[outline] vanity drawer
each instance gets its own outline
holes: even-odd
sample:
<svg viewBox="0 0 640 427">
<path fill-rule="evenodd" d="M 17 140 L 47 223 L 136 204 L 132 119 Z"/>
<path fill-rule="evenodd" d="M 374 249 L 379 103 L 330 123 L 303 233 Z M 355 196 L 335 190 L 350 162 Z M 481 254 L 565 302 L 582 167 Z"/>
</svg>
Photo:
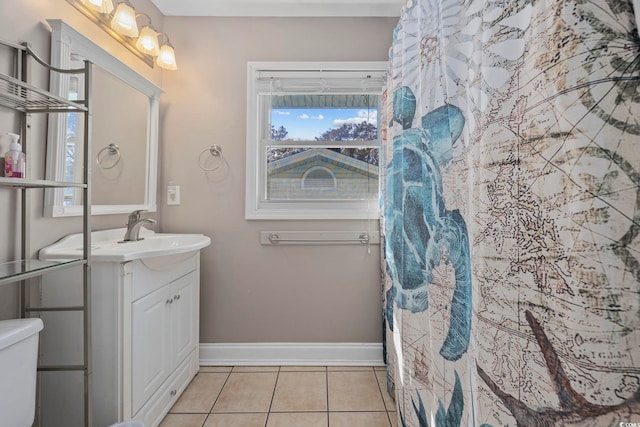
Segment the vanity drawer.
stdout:
<svg viewBox="0 0 640 427">
<path fill-rule="evenodd" d="M 197 372 L 197 365 L 194 361 L 197 351 L 194 351 L 191 355 L 184 360 L 176 370 L 141 409 L 133 419 L 143 421 L 145 426 L 150 427 L 158 426 L 164 417 L 173 405 L 178 399 Z"/>
<path fill-rule="evenodd" d="M 197 269 L 198 263 L 199 251 L 187 253 L 136 260 L 131 262 L 131 269 L 134 280 L 132 300 L 135 301 L 144 296 L 152 292 Z"/>
</svg>

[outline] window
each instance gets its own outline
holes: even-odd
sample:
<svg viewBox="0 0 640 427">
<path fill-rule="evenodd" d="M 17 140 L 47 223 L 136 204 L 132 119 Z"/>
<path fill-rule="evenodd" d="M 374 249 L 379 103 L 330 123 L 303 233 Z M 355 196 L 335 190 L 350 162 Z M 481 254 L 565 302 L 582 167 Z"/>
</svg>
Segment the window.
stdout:
<svg viewBox="0 0 640 427">
<path fill-rule="evenodd" d="M 303 175 L 301 185 L 302 190 L 314 190 L 318 191 L 327 190 L 337 190 L 337 180 L 335 175 L 329 168 L 322 166 L 315 166 L 308 169 Z"/>
<path fill-rule="evenodd" d="M 73 160 L 77 158 L 82 158 L 84 126 L 84 113 L 68 113 L 66 116 L 66 131 L 64 140 L 65 146 L 64 175 L 65 182 L 74 182 L 76 177 L 82 176 L 82 162 Z M 68 75 L 68 94 L 67 99 L 74 101 L 84 99 L 84 75 Z M 68 187 L 62 189 L 63 199 L 63 206 L 69 206 L 81 204 L 83 191 L 82 188 Z M 71 68 L 79 69 L 84 67 L 84 61 L 78 58 L 73 57 L 71 61 Z"/>
<path fill-rule="evenodd" d="M 248 64 L 247 166 L 246 219 L 358 219 L 377 218 L 379 209 L 379 157 L 380 141 L 378 129 L 379 107 L 387 64 L 383 62 L 349 63 L 252 63 Z"/>
</svg>

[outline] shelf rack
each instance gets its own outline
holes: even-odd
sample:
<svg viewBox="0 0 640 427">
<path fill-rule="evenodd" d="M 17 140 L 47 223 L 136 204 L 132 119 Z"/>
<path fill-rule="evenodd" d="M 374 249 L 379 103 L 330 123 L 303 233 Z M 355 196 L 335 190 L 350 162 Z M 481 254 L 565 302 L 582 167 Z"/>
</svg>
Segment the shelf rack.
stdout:
<svg viewBox="0 0 640 427">
<path fill-rule="evenodd" d="M 0 285 L 25 280 L 42 275 L 42 274 L 68 268 L 86 263 L 86 261 L 81 259 L 73 260 L 45 261 L 30 259 L 28 260 L 19 260 L 0 264 Z"/>
<path fill-rule="evenodd" d="M 91 243 L 91 198 L 89 168 L 91 121 L 90 110 L 91 64 L 87 61 L 82 69 L 66 70 L 53 67 L 37 56 L 27 44 L 22 45 L 0 40 L 0 46 L 8 47 L 13 53 L 13 77 L 0 72 L 0 106 L 21 114 L 21 133 L 23 150 L 28 156 L 30 140 L 29 136 L 31 113 L 84 113 L 83 183 L 76 183 L 31 179 L 29 161 L 24 179 L 0 178 L 0 188 L 19 190 L 21 194 L 19 222 L 21 222 L 20 245 L 21 259 L 0 263 L 0 285 L 19 283 L 20 289 L 20 312 L 22 317 L 27 317 L 34 313 L 53 311 L 83 311 L 84 360 L 81 365 L 74 364 L 50 366 L 38 366 L 38 371 L 84 371 L 84 425 L 90 427 L 92 418 L 91 405 L 91 303 L 90 299 L 91 279 L 90 251 Z M 69 187 L 80 188 L 83 193 L 83 255 L 82 259 L 52 261 L 42 261 L 31 258 L 31 247 L 30 218 L 31 206 L 28 189 L 60 188 Z M 40 277 L 45 274 L 82 265 L 83 287 L 83 302 L 81 306 L 69 307 L 32 307 L 31 293 L 27 291 L 29 279 Z M 28 83 L 28 68 L 30 60 L 34 60 L 51 72 L 70 74 L 83 74 L 85 85 L 85 100 L 70 101 Z"/>
<path fill-rule="evenodd" d="M 46 113 L 61 112 L 87 112 L 88 110 L 86 106 L 65 99 L 33 86 L 7 75 L 0 73 L 0 105 L 19 111 L 27 113 L 37 113 L 42 112 Z"/>
<path fill-rule="evenodd" d="M 25 188 L 65 188 L 69 187 L 82 188 L 86 188 L 88 184 L 80 183 L 75 183 L 55 181 L 45 180 L 34 180 L 22 179 L 6 178 L 0 177 L 0 187 Z"/>
</svg>

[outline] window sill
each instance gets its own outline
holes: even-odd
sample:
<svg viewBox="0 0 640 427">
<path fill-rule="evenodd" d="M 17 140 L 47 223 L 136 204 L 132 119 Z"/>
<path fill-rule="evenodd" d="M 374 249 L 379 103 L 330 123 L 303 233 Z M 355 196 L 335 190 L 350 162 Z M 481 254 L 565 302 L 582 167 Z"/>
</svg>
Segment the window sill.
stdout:
<svg viewBox="0 0 640 427">
<path fill-rule="evenodd" d="M 245 219 L 248 220 L 363 220 L 378 219 L 380 214 L 378 209 L 365 210 L 355 209 L 329 209 L 325 208 L 305 209 L 291 209 L 291 207 L 284 207 L 281 209 L 268 208 L 254 209 L 249 208 L 245 212 Z"/>
</svg>

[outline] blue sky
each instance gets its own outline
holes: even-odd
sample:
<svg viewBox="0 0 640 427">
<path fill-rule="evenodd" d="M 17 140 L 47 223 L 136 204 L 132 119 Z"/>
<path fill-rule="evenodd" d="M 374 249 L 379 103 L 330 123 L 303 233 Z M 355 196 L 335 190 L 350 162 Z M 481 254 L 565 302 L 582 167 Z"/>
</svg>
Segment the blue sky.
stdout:
<svg viewBox="0 0 640 427">
<path fill-rule="evenodd" d="M 312 140 L 331 128 L 337 128 L 346 123 L 359 123 L 367 119 L 367 109 L 349 109 L 329 108 L 315 109 L 311 108 L 307 109 L 301 108 L 284 108 L 280 109 L 272 109 L 272 124 L 276 129 L 283 125 L 288 131 L 287 139 L 302 140 Z M 374 109 L 369 109 L 370 123 L 377 125 L 377 111 Z"/>
</svg>

